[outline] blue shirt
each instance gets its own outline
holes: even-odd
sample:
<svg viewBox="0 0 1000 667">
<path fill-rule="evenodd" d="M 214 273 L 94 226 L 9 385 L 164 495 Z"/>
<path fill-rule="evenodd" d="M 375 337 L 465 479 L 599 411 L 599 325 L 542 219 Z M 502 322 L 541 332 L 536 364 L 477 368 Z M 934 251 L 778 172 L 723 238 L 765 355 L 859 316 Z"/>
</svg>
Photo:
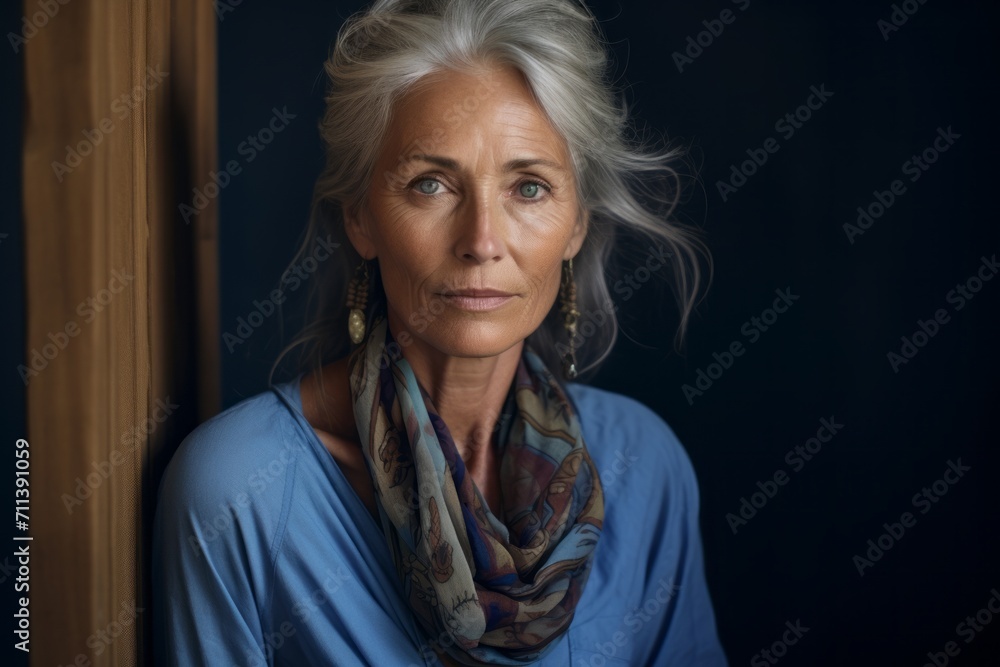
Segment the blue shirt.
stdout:
<svg viewBox="0 0 1000 667">
<path fill-rule="evenodd" d="M 155 654 L 165 665 L 256 666 L 264 665 L 417 667 L 441 665 L 400 593 L 396 572 L 381 529 L 303 415 L 297 379 L 235 405 L 198 427 L 184 441 L 166 468 L 160 489 L 154 531 L 153 569 Z M 592 570 L 571 625 L 537 665 L 584 667 L 639 665 L 691 667 L 726 667 L 705 580 L 698 520 L 698 484 L 688 457 L 669 426 L 653 411 L 633 399 L 582 384 L 564 385 L 578 411 L 585 444 L 600 474 L 605 496 L 605 518 Z"/>
</svg>

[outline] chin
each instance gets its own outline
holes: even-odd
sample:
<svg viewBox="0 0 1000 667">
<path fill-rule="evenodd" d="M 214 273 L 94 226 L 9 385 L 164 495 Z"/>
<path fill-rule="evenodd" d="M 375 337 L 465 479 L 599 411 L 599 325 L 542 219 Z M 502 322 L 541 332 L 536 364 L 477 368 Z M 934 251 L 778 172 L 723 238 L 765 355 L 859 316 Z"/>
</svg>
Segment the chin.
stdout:
<svg viewBox="0 0 1000 667">
<path fill-rule="evenodd" d="M 513 330 L 507 322 L 491 322 L 487 321 L 475 322 L 467 320 L 454 322 L 439 322 L 440 326 L 436 327 L 432 325 L 422 336 L 443 353 L 450 356 L 480 358 L 500 355 L 524 340 L 528 334 L 521 335 L 520 330 Z"/>
</svg>

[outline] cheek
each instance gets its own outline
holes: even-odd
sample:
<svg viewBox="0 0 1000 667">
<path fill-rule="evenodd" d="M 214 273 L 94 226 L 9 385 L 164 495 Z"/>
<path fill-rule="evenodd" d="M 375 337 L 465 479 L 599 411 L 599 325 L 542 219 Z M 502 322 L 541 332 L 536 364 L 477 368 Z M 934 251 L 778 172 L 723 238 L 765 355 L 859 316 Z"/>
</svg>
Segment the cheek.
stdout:
<svg viewBox="0 0 1000 667">
<path fill-rule="evenodd" d="M 537 326 L 543 320 L 557 300 L 559 291 L 561 276 L 561 262 L 559 254 L 551 253 L 542 263 L 537 255 L 533 259 L 534 263 L 530 271 L 526 270 L 523 276 L 530 289 L 527 301 L 523 306 L 524 318 L 517 318 L 517 325 L 532 323 L 531 326 Z"/>
<path fill-rule="evenodd" d="M 435 239 L 433 234 L 424 233 L 419 230 L 427 228 L 425 222 L 413 214 L 399 215 L 393 218 L 388 210 L 384 216 L 380 210 L 380 223 L 375 226 L 373 237 L 378 250 L 382 274 L 383 284 L 389 297 L 412 299 L 440 261 L 440 239 Z"/>
<path fill-rule="evenodd" d="M 512 224 L 521 229 L 529 230 L 535 235 L 549 242 L 559 239 L 565 241 L 571 235 L 576 215 L 576 205 L 555 192 L 550 195 L 548 200 L 530 205 L 520 205 L 513 201 L 509 202 L 508 214 Z"/>
<path fill-rule="evenodd" d="M 548 264 L 560 262 L 574 234 L 579 214 L 575 201 L 568 200 L 554 193 L 551 200 L 546 203 L 513 212 L 510 217 L 518 245 L 526 249 L 530 248 L 539 261 Z"/>
<path fill-rule="evenodd" d="M 382 283 L 388 300 L 398 307 L 411 310 L 419 308 L 423 299 L 421 289 L 431 272 L 423 267 L 413 265 L 414 260 L 412 254 L 407 262 L 401 258 L 387 253 L 379 258 L 382 268 Z"/>
<path fill-rule="evenodd" d="M 551 228 L 550 234 L 533 234 L 529 231 L 523 235 L 523 242 L 518 243 L 514 252 L 525 279 L 539 296 L 547 298 L 558 292 L 562 272 L 563 256 L 572 234 L 563 227 Z"/>
</svg>

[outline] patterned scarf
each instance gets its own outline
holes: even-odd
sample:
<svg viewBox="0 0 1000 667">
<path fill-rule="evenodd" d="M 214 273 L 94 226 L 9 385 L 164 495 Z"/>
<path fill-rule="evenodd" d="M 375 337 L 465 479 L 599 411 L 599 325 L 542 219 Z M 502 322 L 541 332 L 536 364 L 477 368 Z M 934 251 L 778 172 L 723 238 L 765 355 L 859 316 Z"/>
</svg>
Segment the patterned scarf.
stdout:
<svg viewBox="0 0 1000 667">
<path fill-rule="evenodd" d="M 501 418 L 496 441 L 504 517 L 494 516 L 467 470 L 451 435 L 394 340 L 383 317 L 349 360 L 354 412 L 368 470 L 372 478 L 381 522 L 407 601 L 436 651 L 439 647 L 463 665 L 517 665 L 538 661 L 569 627 L 589 575 L 604 516 L 604 500 L 598 474 L 583 441 L 578 418 L 563 389 L 526 342 Z"/>
</svg>

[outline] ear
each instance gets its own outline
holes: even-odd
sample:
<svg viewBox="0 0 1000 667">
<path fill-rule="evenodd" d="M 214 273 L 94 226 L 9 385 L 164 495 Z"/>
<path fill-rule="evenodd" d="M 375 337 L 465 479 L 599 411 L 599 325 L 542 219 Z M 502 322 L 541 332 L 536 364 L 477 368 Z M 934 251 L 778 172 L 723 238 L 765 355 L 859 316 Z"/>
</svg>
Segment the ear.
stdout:
<svg viewBox="0 0 1000 667">
<path fill-rule="evenodd" d="M 353 210 L 346 206 L 342 208 L 345 231 L 350 241 L 359 255 L 368 261 L 377 257 L 377 250 L 371 238 L 369 223 L 370 217 L 363 202 Z"/>
<path fill-rule="evenodd" d="M 589 225 L 589 211 L 582 208 L 567 246 L 563 259 L 568 260 L 576 256 L 579 252 L 583 244 L 586 237 Z"/>
</svg>

